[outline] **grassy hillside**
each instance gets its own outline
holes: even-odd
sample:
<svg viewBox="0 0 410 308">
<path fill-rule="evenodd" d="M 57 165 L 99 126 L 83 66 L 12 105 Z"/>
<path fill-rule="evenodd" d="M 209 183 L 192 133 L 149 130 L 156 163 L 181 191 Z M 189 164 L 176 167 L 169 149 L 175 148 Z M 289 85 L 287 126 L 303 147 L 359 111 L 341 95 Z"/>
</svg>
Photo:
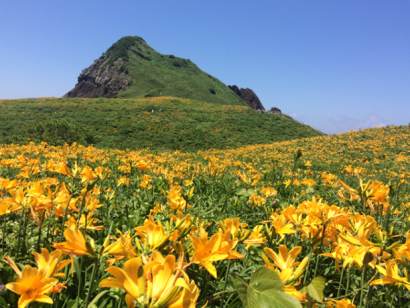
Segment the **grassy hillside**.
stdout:
<svg viewBox="0 0 410 308">
<path fill-rule="evenodd" d="M 95 146 L 103 148 L 135 149 L 148 148 L 162 150 L 174 149 L 189 151 L 205 150 L 212 148 L 218 149 L 235 148 L 246 145 L 259 144 L 268 144 L 274 142 L 300 138 L 318 136 L 319 134 L 308 126 L 301 124 L 286 116 L 282 117 L 270 114 L 260 114 L 245 106 L 236 106 L 220 105 L 170 97 L 131 99 L 118 99 L 50 98 L 15 100 L 0 100 L 0 143 L 14 135 L 18 135 L 27 125 L 51 119 L 64 119 L 73 124 L 80 124 L 84 125 L 97 136 Z"/>
<path fill-rule="evenodd" d="M 131 78 L 132 82 L 129 89 L 116 95 L 119 98 L 144 98 L 147 94 L 153 97 L 164 96 L 178 97 L 227 105 L 246 105 L 245 101 L 238 96 L 223 83 L 216 78 L 204 72 L 188 59 L 179 58 L 172 55 L 163 55 L 151 48 L 142 38 L 138 37 L 127 36 L 122 38 L 110 47 L 105 54 L 108 58 L 103 66 L 111 64 L 121 57 L 124 63 L 120 70 L 128 74 Z"/>
</svg>

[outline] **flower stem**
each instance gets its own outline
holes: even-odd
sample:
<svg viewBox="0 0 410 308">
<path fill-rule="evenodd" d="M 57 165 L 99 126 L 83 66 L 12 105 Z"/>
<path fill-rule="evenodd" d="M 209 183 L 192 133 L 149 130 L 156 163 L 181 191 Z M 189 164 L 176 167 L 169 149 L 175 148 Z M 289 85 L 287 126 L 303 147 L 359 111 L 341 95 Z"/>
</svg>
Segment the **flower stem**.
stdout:
<svg viewBox="0 0 410 308">
<path fill-rule="evenodd" d="M 23 241 L 22 245 L 23 251 L 25 255 L 26 253 L 27 248 L 26 245 L 26 239 L 27 227 L 29 216 L 30 215 L 25 215 L 24 223 L 23 236 Z"/>
<path fill-rule="evenodd" d="M 83 196 L 80 207 L 79 213 L 78 220 L 80 220 L 82 215 L 84 205 L 86 194 L 87 196 L 88 191 L 86 190 Z"/>
<path fill-rule="evenodd" d="M 297 159 L 295 159 L 294 164 L 292 171 L 292 174 L 290 186 L 290 194 L 288 200 L 288 205 L 287 205 L 289 208 L 290 201 L 292 196 L 293 188 L 293 183 L 295 168 L 296 170 Z"/>
<path fill-rule="evenodd" d="M 20 242 L 20 238 L 23 221 L 23 218 L 25 214 L 25 207 L 22 208 L 22 213 L 20 219 L 18 235 L 17 234 L 18 239 L 16 255 L 18 256 L 19 254 Z"/>
<path fill-rule="evenodd" d="M 364 265 L 363 267 L 362 278 L 361 287 L 363 287 L 366 274 L 367 270 L 367 265 Z M 360 301 L 359 308 L 362 308 L 363 299 L 364 295 L 364 291 L 362 288 L 360 295 Z"/>
<path fill-rule="evenodd" d="M 311 250 L 308 256 L 309 257 L 306 271 L 303 282 L 303 284 L 305 284 L 309 271 L 309 267 L 311 259 L 311 255 L 313 251 L 313 243 L 311 249 Z"/>
<path fill-rule="evenodd" d="M 40 248 L 41 235 L 43 223 L 44 221 L 45 213 L 46 211 L 44 210 L 42 214 L 40 222 L 38 238 L 37 242 L 36 251 L 39 252 Z"/>
<path fill-rule="evenodd" d="M 232 260 L 228 260 L 228 264 L 226 272 L 224 286 L 223 291 L 227 290 L 226 289 L 228 277 L 230 266 L 231 262 L 230 261 Z M 221 300 L 220 308 L 222 308 L 223 303 Z"/>
<path fill-rule="evenodd" d="M 340 278 L 338 291 L 337 296 L 338 298 L 340 295 L 341 286 L 342 282 L 344 273 L 344 267 L 342 267 L 341 277 Z"/>
<path fill-rule="evenodd" d="M 91 279 L 89 283 L 89 288 L 88 293 L 86 298 L 85 307 L 88 307 L 89 299 L 90 301 L 90 296 L 92 292 L 92 288 L 95 277 L 95 276 L 98 266 L 99 261 L 96 257 L 95 261 L 92 274 Z"/>
<path fill-rule="evenodd" d="M 65 223 L 67 215 L 69 205 L 73 195 L 71 194 L 67 203 L 64 215 L 62 224 L 61 229 L 60 242 L 62 242 L 64 230 Z"/>
<path fill-rule="evenodd" d="M 128 204 L 128 200 L 126 203 L 126 214 L 127 228 L 129 232 L 131 232 L 129 224 L 129 213 Z"/>
<path fill-rule="evenodd" d="M 3 230 L 2 239 L 2 252 L 4 256 L 5 248 L 5 244 L 6 228 L 7 221 L 6 216 L 6 214 L 2 215 L 4 216 Z"/>
<path fill-rule="evenodd" d="M 315 278 L 317 273 L 319 262 L 319 250 L 317 247 L 316 259 L 315 270 L 314 274 L 314 278 Z M 327 223 L 326 222 L 323 226 L 322 236 L 321 238 L 320 249 L 322 249 L 324 236 L 325 236 L 326 227 Z"/>
<path fill-rule="evenodd" d="M 85 240 L 87 240 L 87 236 L 86 238 L 87 232 L 87 222 L 88 216 L 89 215 L 85 214 L 85 221 L 84 232 L 84 236 Z M 79 220 L 80 222 L 81 218 L 81 216 Z"/>
<path fill-rule="evenodd" d="M 348 267 L 347 274 L 347 284 L 345 294 L 346 296 L 348 293 L 350 281 L 350 267 Z"/>
</svg>

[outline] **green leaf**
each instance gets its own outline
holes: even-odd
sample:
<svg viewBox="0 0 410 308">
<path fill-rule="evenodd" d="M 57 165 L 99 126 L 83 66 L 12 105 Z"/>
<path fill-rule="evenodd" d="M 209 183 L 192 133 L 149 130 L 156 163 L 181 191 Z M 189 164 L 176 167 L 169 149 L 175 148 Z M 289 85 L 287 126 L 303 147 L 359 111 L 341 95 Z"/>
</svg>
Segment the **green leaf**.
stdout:
<svg viewBox="0 0 410 308">
<path fill-rule="evenodd" d="M 248 308 L 300 308 L 302 307 L 299 301 L 294 297 L 284 292 L 284 286 L 278 274 L 266 267 L 261 267 L 252 274 L 251 278 L 251 282 L 248 288 Z"/>
<path fill-rule="evenodd" d="M 313 187 L 309 187 L 305 190 L 306 194 L 314 194 L 315 191 Z"/>
<path fill-rule="evenodd" d="M 284 286 L 278 274 L 272 270 L 264 266 L 258 269 L 252 274 L 251 278 L 250 287 L 258 291 L 258 292 L 262 292 L 266 290 L 275 290 L 279 291 L 284 292 Z"/>
<path fill-rule="evenodd" d="M 81 274 L 81 270 L 78 260 L 78 258 L 75 254 L 73 257 L 74 262 L 74 266 L 75 272 L 77 276 L 78 280 L 78 283 L 81 284 L 82 279 Z"/>
<path fill-rule="evenodd" d="M 307 287 L 307 290 L 309 294 L 312 298 L 318 302 L 322 303 L 323 301 L 324 296 L 323 291 L 325 287 L 325 280 L 322 276 L 318 276 L 313 279 Z"/>
<path fill-rule="evenodd" d="M 0 296 L 0 304 L 1 302 L 4 306 L 5 307 L 9 307 L 9 303 L 8 305 L 7 303 L 2 296 L 1 298 Z"/>
<path fill-rule="evenodd" d="M 243 304 L 244 308 L 247 308 L 248 306 L 247 299 L 248 301 L 247 296 L 248 286 L 244 280 L 236 274 L 234 273 L 232 274 L 231 275 L 231 280 L 232 280 L 236 290 Z"/>
<path fill-rule="evenodd" d="M 66 307 L 71 308 L 77 308 L 78 304 L 76 300 L 72 299 L 68 302 L 68 306 Z"/>
<path fill-rule="evenodd" d="M 110 291 L 111 290 L 105 290 L 107 291 L 100 292 L 91 302 L 88 306 L 88 308 L 92 308 L 104 294 Z"/>
<path fill-rule="evenodd" d="M 256 308 L 256 307 L 261 308 L 302 308 L 301 304 L 300 303 L 296 298 L 291 295 L 284 293 L 286 292 L 282 292 L 271 290 L 273 291 L 267 291 L 258 295 L 258 306 L 254 306 L 254 308 Z M 253 308 L 253 307 L 250 306 L 250 308 Z"/>
<path fill-rule="evenodd" d="M 243 196 L 248 197 L 254 194 L 255 194 L 255 190 L 253 188 L 246 190 L 245 188 L 241 188 L 236 191 L 236 195 L 240 195 Z"/>
</svg>

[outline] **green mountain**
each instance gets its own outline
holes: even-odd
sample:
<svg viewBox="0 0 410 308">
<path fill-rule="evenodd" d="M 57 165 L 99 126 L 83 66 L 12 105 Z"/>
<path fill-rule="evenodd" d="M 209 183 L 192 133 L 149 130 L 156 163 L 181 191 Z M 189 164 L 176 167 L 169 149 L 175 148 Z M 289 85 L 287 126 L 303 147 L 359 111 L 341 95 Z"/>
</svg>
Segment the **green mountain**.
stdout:
<svg viewBox="0 0 410 308">
<path fill-rule="evenodd" d="M 84 129 L 87 142 L 101 148 L 135 149 L 170 150 L 196 151 L 201 150 L 234 148 L 255 144 L 267 144 L 280 141 L 319 136 L 321 133 L 306 125 L 299 123 L 287 116 L 257 112 L 246 106 L 221 105 L 193 100 L 168 97 L 155 97 L 138 99 L 98 98 L 48 98 L 13 100 L 0 100 L 0 143 L 28 143 L 28 138 L 35 142 L 47 141 L 39 127 L 32 129 L 33 125 L 53 122 L 48 127 L 52 128 L 51 136 L 63 135 L 68 142 L 76 141 L 68 134 L 76 134 L 76 129 Z"/>
<path fill-rule="evenodd" d="M 246 106 L 246 102 L 236 94 L 223 83 L 216 78 L 204 72 L 188 59 L 179 58 L 172 55 L 163 55 L 151 48 L 140 36 L 128 36 L 122 38 L 114 44 L 98 59 L 89 67 L 83 70 L 79 77 L 76 86 L 63 97 L 72 97 L 95 98 L 101 97 L 110 98 L 137 98 L 166 96 L 184 98 L 218 104 Z"/>
</svg>

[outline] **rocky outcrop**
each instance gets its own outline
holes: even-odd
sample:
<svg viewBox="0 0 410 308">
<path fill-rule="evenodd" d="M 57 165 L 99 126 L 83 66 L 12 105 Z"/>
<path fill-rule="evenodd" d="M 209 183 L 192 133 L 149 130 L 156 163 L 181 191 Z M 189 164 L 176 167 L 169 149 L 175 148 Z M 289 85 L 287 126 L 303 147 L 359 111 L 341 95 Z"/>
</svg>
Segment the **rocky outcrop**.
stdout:
<svg viewBox="0 0 410 308">
<path fill-rule="evenodd" d="M 240 89 L 235 85 L 231 86 L 227 86 L 244 100 L 252 109 L 261 110 L 265 110 L 264 106 L 262 104 L 257 96 L 252 90 L 248 88 L 245 89 L 243 88 Z"/>
<path fill-rule="evenodd" d="M 81 73 L 78 78 L 78 82 L 73 89 L 62 97 L 74 97 L 95 98 L 102 97 L 111 98 L 117 95 L 121 91 L 128 89 L 131 81 L 127 71 L 124 67 L 122 58 L 119 58 L 111 64 L 109 64 L 108 57 L 107 55 L 103 55 L 90 66 Z"/>
<path fill-rule="evenodd" d="M 240 90 L 239 89 L 236 85 L 231 86 L 229 85 L 228 87 L 239 96 L 242 97 L 241 94 Z"/>
<path fill-rule="evenodd" d="M 276 114 L 281 116 L 282 114 L 281 110 L 280 109 L 276 107 L 272 107 L 268 112 L 274 114 Z"/>
</svg>

